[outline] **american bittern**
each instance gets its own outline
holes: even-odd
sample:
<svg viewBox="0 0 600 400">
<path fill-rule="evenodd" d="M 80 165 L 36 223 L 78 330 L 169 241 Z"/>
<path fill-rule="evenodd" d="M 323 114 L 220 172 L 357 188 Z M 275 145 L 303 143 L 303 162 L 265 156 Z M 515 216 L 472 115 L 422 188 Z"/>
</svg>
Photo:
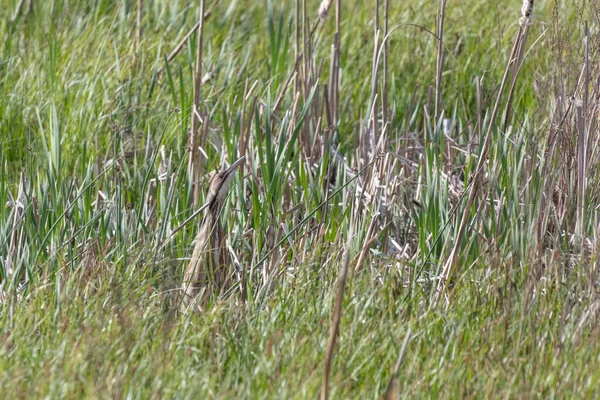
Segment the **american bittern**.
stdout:
<svg viewBox="0 0 600 400">
<path fill-rule="evenodd" d="M 211 294 L 226 290 L 231 282 L 232 274 L 229 267 L 229 262 L 225 244 L 223 229 L 219 221 L 219 215 L 224 201 L 227 195 L 230 183 L 237 169 L 245 159 L 244 155 L 229 167 L 213 175 L 204 207 L 205 214 L 195 241 L 195 245 L 191 259 L 185 273 L 182 290 L 183 296 L 180 308 L 182 312 L 195 305 L 202 305 Z"/>
</svg>

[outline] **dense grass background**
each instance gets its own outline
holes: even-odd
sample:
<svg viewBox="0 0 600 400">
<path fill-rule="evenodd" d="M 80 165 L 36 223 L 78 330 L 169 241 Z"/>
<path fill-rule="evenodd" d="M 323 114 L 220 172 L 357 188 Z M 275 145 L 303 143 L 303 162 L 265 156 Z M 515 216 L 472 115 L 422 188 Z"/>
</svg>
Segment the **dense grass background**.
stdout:
<svg viewBox="0 0 600 400">
<path fill-rule="evenodd" d="M 194 211 L 187 148 L 193 105 L 196 34 L 170 62 L 166 57 L 198 20 L 198 3 L 160 0 L 149 2 L 97 0 L 32 2 L 3 0 L 0 9 L 0 264 L 0 391 L 5 397 L 98 398 L 314 398 L 319 394 L 344 248 L 349 252 L 350 266 L 329 386 L 331 398 L 383 397 L 405 343 L 394 393 L 405 398 L 559 397 L 590 398 L 598 391 L 600 354 L 598 249 L 598 86 L 598 2 L 537 1 L 506 128 L 503 123 L 507 92 L 502 93 L 499 116 L 490 117 L 519 24 L 521 3 L 515 0 L 447 2 L 443 37 L 445 57 L 441 77 L 442 116 L 434 117 L 437 47 L 436 24 L 440 3 L 422 0 L 389 2 L 388 82 L 383 81 L 383 63 L 373 84 L 376 2 L 342 2 L 339 120 L 328 123 L 324 93 L 330 81 L 330 57 L 335 28 L 334 16 L 318 25 L 306 43 L 296 43 L 296 28 L 314 28 L 319 2 L 306 1 L 308 23 L 296 25 L 296 2 L 251 1 L 207 2 L 204 42 L 202 108 L 207 134 L 203 172 L 212 171 L 246 154 L 248 162 L 233 184 L 221 217 L 237 277 L 245 279 L 226 296 L 212 299 L 204 313 L 176 314 L 176 294 L 198 230 L 198 220 L 164 241 Z M 472 207 L 447 295 L 436 301 L 436 285 L 458 235 L 465 200 L 489 123 L 491 140 L 480 191 Z M 376 134 L 372 131 L 373 86 L 377 91 Z M 309 54 L 295 69 L 297 51 Z M 370 138 L 375 136 L 384 151 L 378 154 Z M 159 179 L 159 167 L 167 168 L 169 179 Z M 381 97 L 388 92 L 388 108 L 382 111 Z M 384 6 L 381 0 L 379 20 L 383 30 Z M 586 23 L 589 58 L 585 63 Z M 202 197 L 209 179 L 201 179 Z M 585 153 L 585 169 L 577 158 Z"/>
</svg>

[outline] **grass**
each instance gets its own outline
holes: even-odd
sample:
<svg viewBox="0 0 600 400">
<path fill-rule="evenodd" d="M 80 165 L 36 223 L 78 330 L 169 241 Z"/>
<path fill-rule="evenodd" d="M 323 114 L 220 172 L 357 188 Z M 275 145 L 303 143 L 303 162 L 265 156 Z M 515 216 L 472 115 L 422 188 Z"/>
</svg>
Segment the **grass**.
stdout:
<svg viewBox="0 0 600 400">
<path fill-rule="evenodd" d="M 182 2 L 85 1 L 23 2 L 7 0 L 0 14 L 0 205 L 0 317 L 0 390 L 8 398 L 315 398 L 322 392 L 328 342 L 334 343 L 327 395 L 332 398 L 384 397 L 399 358 L 398 373 L 389 398 L 594 398 L 600 374 L 590 367 L 600 361 L 598 274 L 598 202 L 597 89 L 593 83 L 598 66 L 596 1 L 580 6 L 558 1 L 535 4 L 518 75 L 508 74 L 507 90 L 499 91 L 510 53 L 519 28 L 520 6 L 516 1 L 431 2 L 422 0 L 390 2 L 387 16 L 383 2 L 342 2 L 338 53 L 335 49 L 335 1 L 326 20 L 317 23 L 319 2 L 206 1 L 199 108 L 205 145 L 198 155 L 203 171 L 198 181 L 188 168 L 197 40 L 194 34 L 170 61 L 167 56 L 198 21 L 198 4 Z M 224 296 L 211 299 L 204 313 L 177 314 L 176 299 L 200 220 L 177 229 L 195 211 L 193 185 L 199 184 L 202 205 L 210 172 L 244 155 L 248 158 L 242 172 L 234 180 L 221 216 L 238 284 Z M 348 278 L 339 292 L 344 250 L 348 252 Z M 436 16 L 444 13 L 443 46 L 438 46 Z M 339 320 L 339 332 L 332 335 L 332 321 Z M 308 21 L 294 13 L 306 7 Z M 486 136 L 488 144 L 477 172 Z"/>
</svg>

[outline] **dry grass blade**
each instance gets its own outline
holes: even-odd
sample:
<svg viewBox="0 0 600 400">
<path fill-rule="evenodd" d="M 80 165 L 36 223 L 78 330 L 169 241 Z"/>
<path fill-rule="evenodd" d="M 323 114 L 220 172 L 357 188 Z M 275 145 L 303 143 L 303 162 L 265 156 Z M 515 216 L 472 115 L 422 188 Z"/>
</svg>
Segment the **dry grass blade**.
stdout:
<svg viewBox="0 0 600 400">
<path fill-rule="evenodd" d="M 442 74 L 444 58 L 443 45 L 443 35 L 445 15 L 446 4 L 446 0 L 440 0 L 438 19 L 437 33 L 438 39 L 436 71 L 436 87 L 435 110 L 435 116 L 436 124 L 439 117 L 440 117 L 441 109 L 441 94 Z"/>
<path fill-rule="evenodd" d="M 143 5 L 142 0 L 138 0 L 137 2 L 137 6 L 136 27 L 136 39 L 135 43 L 136 47 L 136 51 L 139 47 L 140 41 L 141 41 L 142 31 L 142 25 L 141 20 L 142 22 Z"/>
<path fill-rule="evenodd" d="M 389 84 L 388 79 L 388 61 L 389 57 L 388 52 L 388 41 L 384 39 L 383 48 L 383 71 L 382 94 L 382 121 L 384 131 L 387 127 L 389 109 L 388 108 L 388 88 Z M 384 17 L 384 38 L 387 38 L 389 31 L 389 0 L 385 0 Z"/>
<path fill-rule="evenodd" d="M 587 151 L 586 147 L 587 139 L 587 133 L 586 131 L 587 123 L 589 88 L 590 79 L 589 72 L 589 35 L 587 22 L 585 27 L 584 48 L 585 59 L 584 64 L 585 69 L 584 88 L 584 97 L 582 107 L 577 107 L 577 123 L 578 141 L 577 150 L 578 178 L 577 183 L 578 187 L 577 202 L 577 229 L 578 243 L 583 256 L 585 247 L 583 244 L 585 240 L 584 236 L 585 202 L 585 198 L 587 182 Z"/>
<path fill-rule="evenodd" d="M 437 305 L 439 300 L 444 294 L 447 282 L 451 277 L 455 269 L 459 251 L 464 234 L 469 221 L 471 209 L 481 185 L 481 175 L 484 168 L 487 157 L 492 140 L 492 131 L 504 90 L 508 81 L 509 72 L 521 43 L 523 30 L 528 25 L 523 23 L 523 19 L 527 15 L 531 16 L 531 11 L 527 14 L 524 14 L 520 21 L 520 27 L 515 39 L 509 60 L 508 60 L 495 104 L 490 118 L 480 156 L 477 163 L 472 179 L 472 185 L 468 193 L 467 200 L 463 212 L 458 231 L 453 247 L 442 269 L 434 300 L 433 305 Z"/>
<path fill-rule="evenodd" d="M 194 89 L 194 100 L 192 116 L 192 129 L 190 133 L 190 143 L 191 151 L 188 166 L 192 182 L 193 204 L 197 208 L 199 196 L 199 186 L 198 179 L 201 173 L 201 165 L 198 147 L 203 145 L 203 139 L 199 140 L 201 119 L 200 114 L 200 93 L 202 82 L 202 56 L 203 46 L 204 16 L 205 0 L 200 0 L 200 6 L 198 28 L 198 36 L 197 41 Z"/>
<path fill-rule="evenodd" d="M 394 369 L 393 373 L 387 388 L 385 396 L 385 400 L 394 400 L 398 398 L 399 385 L 398 380 L 398 376 L 406 348 L 411 338 L 411 328 L 409 328 L 404 341 L 401 349 L 396 363 Z"/>
<path fill-rule="evenodd" d="M 520 29 L 519 31 L 520 37 L 512 70 L 512 74 L 511 85 L 509 91 L 507 103 L 505 111 L 503 129 L 506 131 L 510 122 L 510 118 L 512 109 L 512 102 L 516 85 L 517 78 L 520 70 L 524 53 L 524 49 L 526 42 L 533 10 L 533 1 L 524 0 L 522 8 L 522 16 L 519 21 Z"/>
<path fill-rule="evenodd" d="M 9 247 L 4 266 L 4 273 L 6 276 L 6 281 L 3 281 L 1 276 L 0 279 L 0 301 L 2 301 L 4 296 L 4 288 L 8 286 L 9 278 L 12 274 L 14 265 L 19 255 L 19 236 L 20 238 L 23 223 L 23 219 L 25 211 L 27 183 L 25 176 L 25 171 L 22 171 L 16 198 L 13 202 L 14 215 L 12 225 L 12 232 L 10 235 L 10 240 Z"/>
<path fill-rule="evenodd" d="M 19 0 L 16 7 L 12 17 L 11 16 L 10 22 L 12 23 L 16 22 L 20 15 L 22 14 L 29 13 L 33 12 L 33 7 L 32 0 L 29 0 L 28 5 L 27 11 L 23 13 L 23 8 L 25 1 L 26 0 Z"/>
<path fill-rule="evenodd" d="M 329 380 L 333 358 L 335 345 L 339 331 L 342 312 L 342 305 L 349 264 L 349 259 L 350 241 L 348 241 L 345 246 L 342 258 L 342 268 L 338 284 L 338 288 L 333 313 L 333 317 L 330 335 L 328 342 L 325 358 L 325 363 L 323 377 L 323 381 L 320 396 L 320 400 L 326 400 L 328 397 L 328 392 Z M 348 236 L 351 237 L 352 233 Z"/>
<path fill-rule="evenodd" d="M 197 21 L 194 25 L 169 54 L 168 55 L 166 61 L 171 62 L 183 48 L 193 34 L 198 31 L 199 26 L 201 21 Z M 204 13 L 204 20 L 207 20 L 212 14 L 212 7 L 214 7 L 214 3 L 209 10 Z M 164 66 L 158 69 L 157 74 L 159 74 L 164 71 Z"/>
</svg>

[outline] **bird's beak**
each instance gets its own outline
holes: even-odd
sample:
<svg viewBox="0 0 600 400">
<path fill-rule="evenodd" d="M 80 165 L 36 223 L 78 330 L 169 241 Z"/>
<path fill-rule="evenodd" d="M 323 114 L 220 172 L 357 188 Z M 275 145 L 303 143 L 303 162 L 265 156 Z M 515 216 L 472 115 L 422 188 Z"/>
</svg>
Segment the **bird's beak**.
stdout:
<svg viewBox="0 0 600 400">
<path fill-rule="evenodd" d="M 233 178 L 235 172 L 242 164 L 246 157 L 245 155 L 234 162 L 227 168 L 223 169 L 218 175 L 220 180 L 220 186 L 219 191 L 223 187 L 228 190 L 228 185 L 229 181 Z"/>
<path fill-rule="evenodd" d="M 228 173 L 230 173 L 236 170 L 242 163 L 246 158 L 246 156 L 244 155 L 230 165 L 230 167 L 225 170 Z"/>
</svg>

